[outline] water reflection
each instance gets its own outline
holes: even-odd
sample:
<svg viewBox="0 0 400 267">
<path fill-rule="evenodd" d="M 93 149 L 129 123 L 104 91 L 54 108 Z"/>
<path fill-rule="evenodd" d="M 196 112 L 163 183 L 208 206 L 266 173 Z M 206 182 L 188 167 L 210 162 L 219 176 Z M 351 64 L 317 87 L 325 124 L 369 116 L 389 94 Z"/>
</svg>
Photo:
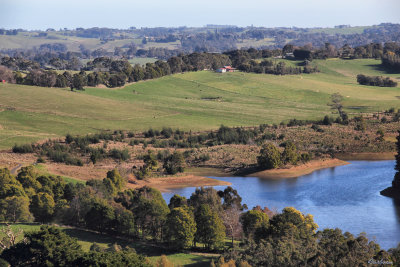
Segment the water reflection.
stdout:
<svg viewBox="0 0 400 267">
<path fill-rule="evenodd" d="M 292 179 L 262 179 L 254 177 L 219 177 L 218 179 L 230 182 L 242 197 L 243 201 L 251 208 L 257 205 L 281 209 L 290 205 L 306 213 L 313 214 L 316 222 L 321 228 L 340 228 L 344 231 L 348 231 L 356 235 L 362 232 L 366 232 L 369 238 L 375 237 L 383 248 L 395 247 L 400 240 L 400 202 L 381 196 L 379 192 L 391 184 L 394 174 L 395 161 L 355 161 L 348 165 L 340 166 L 317 171 L 311 174 Z M 174 189 L 171 193 L 162 194 L 167 201 L 176 193 L 188 197 L 194 192 L 195 188 Z M 226 187 L 216 186 L 217 191 Z"/>
</svg>

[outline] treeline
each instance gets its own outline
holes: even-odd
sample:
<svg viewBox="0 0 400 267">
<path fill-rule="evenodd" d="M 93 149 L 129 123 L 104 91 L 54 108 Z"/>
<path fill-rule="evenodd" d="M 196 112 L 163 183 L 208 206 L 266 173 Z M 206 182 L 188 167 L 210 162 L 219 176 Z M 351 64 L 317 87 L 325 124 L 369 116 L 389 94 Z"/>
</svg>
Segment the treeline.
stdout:
<svg viewBox="0 0 400 267">
<path fill-rule="evenodd" d="M 400 47 L 399 49 L 398 47 L 397 52 L 389 51 L 382 56 L 382 62 L 383 66 L 384 66 L 390 70 L 397 71 L 395 72 L 400 72 Z"/>
<path fill-rule="evenodd" d="M 269 49 L 282 48 L 290 38 L 292 44 L 298 46 L 303 46 L 309 43 L 316 47 L 321 47 L 328 42 L 336 47 L 341 47 L 347 44 L 354 47 L 366 44 L 372 40 L 377 43 L 381 43 L 393 41 L 398 42 L 400 41 L 398 34 L 400 26 L 399 24 L 382 23 L 382 24 L 368 27 L 361 33 L 350 33 L 352 34 L 339 33 L 333 34 L 313 29 L 301 28 L 284 28 L 246 27 L 210 25 L 205 27 L 199 28 L 180 27 L 172 28 L 161 27 L 153 28 L 144 28 L 137 29 L 134 27 L 127 29 L 114 29 L 95 27 L 91 28 L 63 29 L 59 31 L 52 29 L 45 31 L 36 32 L 35 37 L 45 39 L 60 39 L 59 35 L 72 36 L 77 36 L 83 38 L 96 38 L 100 40 L 102 44 L 115 40 L 126 39 L 132 39 L 132 43 L 119 47 L 114 47 L 120 55 L 127 56 L 132 55 L 131 46 L 138 46 L 136 51 L 143 50 L 145 43 L 148 47 L 150 42 L 158 43 L 161 42 L 173 42 L 180 40 L 178 48 L 172 50 L 161 48 L 164 52 L 175 51 L 177 55 L 182 52 L 186 53 L 199 52 L 221 52 L 244 46 L 247 40 L 258 41 L 269 38 L 268 46 L 265 41 L 262 45 L 253 44 L 258 48 L 271 48 Z M 102 49 L 94 49 L 90 50 L 82 46 L 81 50 L 82 56 L 88 56 L 97 57 L 94 51 Z M 0 30 L 0 34 L 16 35 L 24 30 L 19 29 L 11 30 Z M 132 36 L 136 36 L 143 40 L 141 45 L 134 44 Z M 109 52 L 104 50 L 96 53 L 104 53 L 100 56 L 112 56 L 113 52 Z M 0 52 L 11 53 L 20 52 L 22 49 L 10 51 L 4 50 Z M 57 32 L 57 36 L 52 35 L 52 32 Z M 252 45 L 247 45 L 247 49 Z"/>
<path fill-rule="evenodd" d="M 372 44 L 356 48 L 354 52 L 348 45 L 339 50 L 327 43 L 324 48 L 315 50 L 310 46 L 298 47 L 288 44 L 281 50 L 277 49 L 273 50 L 264 49 L 260 50 L 253 49 L 228 51 L 223 54 L 207 53 L 193 53 L 186 55 L 174 56 L 165 61 L 158 60 L 154 63 L 147 63 L 144 67 L 138 64 L 133 66 L 125 59 L 115 59 L 108 57 L 100 57 L 88 62 L 83 69 L 77 57 L 72 58 L 66 63 L 60 58 L 52 58 L 51 63 L 58 68 L 81 69 L 79 73 L 72 74 L 66 70 L 63 74 L 59 74 L 54 71 L 41 69 L 37 63 L 20 57 L 13 58 L 5 57 L 1 58 L 0 79 L 13 83 L 51 87 L 69 87 L 73 89 L 81 90 L 86 86 L 95 86 L 102 84 L 108 87 L 119 87 L 129 82 L 152 79 L 171 74 L 189 71 L 214 70 L 223 66 L 230 65 L 244 72 L 249 72 L 281 75 L 290 74 L 313 73 L 319 71 L 317 67 L 310 62 L 314 58 L 321 58 L 338 57 L 350 59 L 360 57 L 365 58 L 381 56 L 384 67 L 397 71 L 399 63 L 400 47 L 395 43 L 386 43 L 384 47 L 379 44 Z M 295 66 L 287 66 L 285 62 L 278 62 L 266 59 L 272 57 L 279 57 L 300 59 L 305 61 Z M 388 80 L 380 81 L 375 81 L 383 86 L 392 86 Z M 23 70 L 28 72 L 25 77 L 22 73 Z"/>
<path fill-rule="evenodd" d="M 247 72 L 262 73 L 280 75 L 293 74 L 310 73 L 319 72 L 317 66 L 311 64 L 312 57 L 311 56 L 311 51 L 305 49 L 307 55 L 305 56 L 301 53 L 296 52 L 304 50 L 295 49 L 294 45 L 286 45 L 283 50 L 279 49 L 270 50 L 266 49 L 259 50 L 252 48 L 245 50 L 234 50 L 223 53 L 228 55 L 234 67 L 242 71 Z M 267 58 L 282 58 L 288 51 L 292 52 L 294 51 L 298 59 L 304 60 L 301 64 L 297 64 L 297 66 L 287 66 L 285 62 L 282 61 L 276 62 L 276 60 L 267 60 Z"/>
<path fill-rule="evenodd" d="M 238 69 L 244 72 L 249 72 L 260 73 L 280 75 L 297 74 L 305 73 L 310 74 L 308 73 L 320 72 L 316 66 L 313 66 L 306 61 L 304 68 L 299 67 L 287 66 L 285 62 L 279 62 L 277 63 L 273 61 L 267 60 L 262 61 L 258 63 L 257 61 L 251 60 L 250 62 L 239 65 Z"/>
<path fill-rule="evenodd" d="M 230 187 L 220 191 L 211 188 L 197 188 L 189 199 L 175 194 L 167 204 L 159 191 L 148 187 L 123 190 L 125 181 L 116 170 L 109 171 L 103 180 L 90 180 L 85 184 L 66 184 L 59 178 L 48 176 L 38 176 L 32 167 L 23 167 L 15 178 L 7 169 L 0 169 L 0 196 L 2 221 L 24 222 L 33 221 L 50 223 L 55 222 L 131 239 L 141 239 L 168 245 L 171 251 L 182 251 L 203 246 L 203 251 L 223 252 L 223 256 L 214 265 L 223 267 L 226 260 L 231 266 L 315 266 L 327 265 L 354 266 L 363 265 L 370 260 L 392 262 L 396 265 L 400 262 L 400 247 L 384 251 L 375 241 L 370 241 L 363 235 L 356 237 L 339 229 L 325 229 L 317 232 L 318 226 L 314 221 L 312 215 L 304 214 L 291 207 L 285 208 L 279 213 L 258 206 L 248 211 L 237 191 Z M 1 251 L 0 258 L 13 266 L 39 266 L 43 265 L 62 266 L 93 266 L 105 260 L 114 266 L 121 266 L 121 262 L 131 266 L 147 266 L 144 258 L 136 254 L 130 249 L 106 251 L 93 244 L 89 253 L 83 253 L 76 241 L 54 227 L 42 227 L 39 231 L 27 234 L 25 242 L 7 244 Z M 230 248 L 226 250 L 225 237 L 230 239 Z"/>
<path fill-rule="evenodd" d="M 203 53 L 193 53 L 193 54 L 174 57 L 170 58 L 167 62 L 158 60 L 154 63 L 148 63 L 144 66 L 137 64 L 133 66 L 126 60 L 115 60 L 105 57 L 97 58 L 86 65 L 88 66 L 78 73 L 72 74 L 67 71 L 61 74 L 51 70 L 35 69 L 30 70 L 25 77 L 20 71 L 12 72 L 10 69 L 0 66 L 0 79 L 4 79 L 11 83 L 39 86 L 52 87 L 69 87 L 72 89 L 82 90 L 86 86 L 96 86 L 100 84 L 104 84 L 108 87 L 119 87 L 125 85 L 126 82 L 131 82 L 152 79 L 175 73 L 189 71 L 195 71 L 207 69 L 214 69 L 231 63 L 227 55 Z M 88 73 L 86 71 L 94 71 Z"/>
<path fill-rule="evenodd" d="M 392 80 L 390 77 L 374 76 L 367 76 L 362 74 L 358 74 L 357 77 L 357 82 L 362 85 L 376 86 L 385 87 L 396 87 L 398 83 L 397 82 Z"/>
</svg>

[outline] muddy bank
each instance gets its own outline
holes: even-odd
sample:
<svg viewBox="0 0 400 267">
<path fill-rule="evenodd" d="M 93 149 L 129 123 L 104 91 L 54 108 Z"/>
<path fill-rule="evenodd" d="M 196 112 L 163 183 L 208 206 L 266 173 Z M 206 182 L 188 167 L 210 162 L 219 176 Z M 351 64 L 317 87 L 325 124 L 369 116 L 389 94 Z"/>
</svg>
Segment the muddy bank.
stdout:
<svg viewBox="0 0 400 267">
<path fill-rule="evenodd" d="M 377 153 L 367 152 L 363 152 L 361 153 L 348 153 L 336 154 L 335 157 L 342 160 L 394 160 L 395 158 L 396 152 L 383 152 Z"/>
<path fill-rule="evenodd" d="M 327 168 L 350 164 L 347 162 L 342 160 L 336 159 L 321 159 L 319 160 L 313 160 L 307 163 L 298 166 L 294 166 L 286 168 L 278 169 L 266 170 L 253 173 L 246 175 L 248 177 L 256 177 L 270 179 L 293 178 L 309 174 L 317 170 Z"/>
<path fill-rule="evenodd" d="M 147 186 L 160 190 L 162 192 L 167 192 L 171 189 L 178 188 L 190 187 L 213 186 L 222 186 L 226 185 L 227 186 L 231 185 L 231 183 L 210 178 L 200 176 L 192 175 L 186 175 L 182 176 L 165 177 L 157 178 L 152 178 L 145 180 L 135 180 L 127 183 L 127 188 L 137 188 Z"/>
</svg>

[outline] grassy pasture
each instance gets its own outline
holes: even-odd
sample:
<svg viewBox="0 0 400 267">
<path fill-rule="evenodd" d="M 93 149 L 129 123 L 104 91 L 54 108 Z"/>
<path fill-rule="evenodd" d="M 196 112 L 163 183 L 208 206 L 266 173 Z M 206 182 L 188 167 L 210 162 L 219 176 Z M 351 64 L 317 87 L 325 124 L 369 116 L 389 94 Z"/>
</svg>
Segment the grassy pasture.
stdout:
<svg viewBox="0 0 400 267">
<path fill-rule="evenodd" d="M 398 80 L 400 74 L 388 74 L 380 69 L 380 61 L 371 59 L 355 60 L 315 60 L 321 72 L 312 74 L 279 76 L 236 72 L 220 74 L 206 71 L 177 74 L 153 80 L 135 83 L 120 89 L 98 88 L 88 88 L 83 92 L 72 92 L 68 89 L 47 88 L 7 84 L 0 84 L 0 149 L 10 148 L 13 144 L 31 142 L 41 139 L 59 137 L 67 133 L 76 134 L 92 133 L 110 129 L 118 129 L 139 131 L 166 126 L 195 131 L 215 129 L 222 124 L 229 126 L 251 126 L 263 123 L 276 123 L 294 118 L 301 119 L 317 119 L 333 112 L 328 105 L 331 94 L 338 92 L 345 97 L 344 103 L 345 109 L 350 113 L 380 111 L 393 107 L 400 108 L 400 87 L 390 88 L 364 86 L 358 85 L 356 81 L 357 74 L 390 76 Z M 298 63 L 291 61 L 292 65 Z"/>
<path fill-rule="evenodd" d="M 354 27 L 346 28 L 312 28 L 308 29 L 308 32 L 312 33 L 316 33 L 321 32 L 319 33 L 334 34 L 362 34 L 365 29 L 368 29 L 373 27 L 371 26 L 352 26 Z"/>
<path fill-rule="evenodd" d="M 128 60 L 130 64 L 135 65 L 135 64 L 146 65 L 146 63 L 153 63 L 157 61 L 157 59 L 156 58 L 142 57 L 144 58 L 140 57 L 136 57 Z"/>
</svg>

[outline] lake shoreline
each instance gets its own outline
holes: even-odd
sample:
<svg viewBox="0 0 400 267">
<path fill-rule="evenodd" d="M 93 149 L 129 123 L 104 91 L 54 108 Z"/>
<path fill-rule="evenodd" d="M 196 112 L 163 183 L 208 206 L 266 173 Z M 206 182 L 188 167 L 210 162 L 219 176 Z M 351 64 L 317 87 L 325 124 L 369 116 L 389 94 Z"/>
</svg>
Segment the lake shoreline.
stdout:
<svg viewBox="0 0 400 267">
<path fill-rule="evenodd" d="M 346 160 L 369 160 L 373 161 L 378 160 L 393 160 L 394 158 L 395 152 L 369 153 L 362 152 L 364 153 L 351 153 L 341 154 L 334 158 L 317 159 L 300 165 L 284 168 L 260 171 L 250 173 L 242 176 L 249 177 L 255 177 L 263 179 L 285 179 L 296 178 L 301 176 L 310 174 L 318 170 L 351 164 Z M 180 176 L 173 176 L 157 178 L 151 178 L 146 181 L 137 181 L 137 184 L 130 184 L 129 187 L 134 188 L 140 187 L 145 185 L 156 188 L 162 192 L 167 192 L 172 189 L 190 187 L 213 186 L 228 186 L 232 184 L 218 179 L 218 177 L 228 177 L 226 176 L 241 177 L 232 172 L 226 171 L 220 168 L 210 168 L 196 167 L 190 169 L 188 172 Z M 214 178 L 209 178 L 208 176 L 212 176 Z"/>
<path fill-rule="evenodd" d="M 139 188 L 145 186 L 151 187 L 156 189 L 162 192 L 168 192 L 173 189 L 191 187 L 214 186 L 228 186 L 232 184 L 230 182 L 222 181 L 217 179 L 189 174 L 185 175 L 179 176 L 170 176 L 164 177 L 150 178 L 146 180 L 137 180 L 134 184 L 130 183 L 126 184 L 128 188 L 134 188 L 132 189 Z"/>
<path fill-rule="evenodd" d="M 306 163 L 301 165 L 293 166 L 287 168 L 283 168 L 267 170 L 260 171 L 246 175 L 246 177 L 256 177 L 264 179 L 276 179 L 295 178 L 301 176 L 306 175 L 318 170 L 323 169 L 340 166 L 349 164 L 351 164 L 345 161 L 337 159 L 332 159 L 324 159 L 312 160 Z"/>
<path fill-rule="evenodd" d="M 394 160 L 395 158 L 396 152 L 381 152 L 377 153 L 371 152 L 360 152 L 358 153 L 349 153 L 335 154 L 335 158 L 346 161 L 351 160 L 374 160 L 372 161 L 381 160 Z"/>
</svg>

